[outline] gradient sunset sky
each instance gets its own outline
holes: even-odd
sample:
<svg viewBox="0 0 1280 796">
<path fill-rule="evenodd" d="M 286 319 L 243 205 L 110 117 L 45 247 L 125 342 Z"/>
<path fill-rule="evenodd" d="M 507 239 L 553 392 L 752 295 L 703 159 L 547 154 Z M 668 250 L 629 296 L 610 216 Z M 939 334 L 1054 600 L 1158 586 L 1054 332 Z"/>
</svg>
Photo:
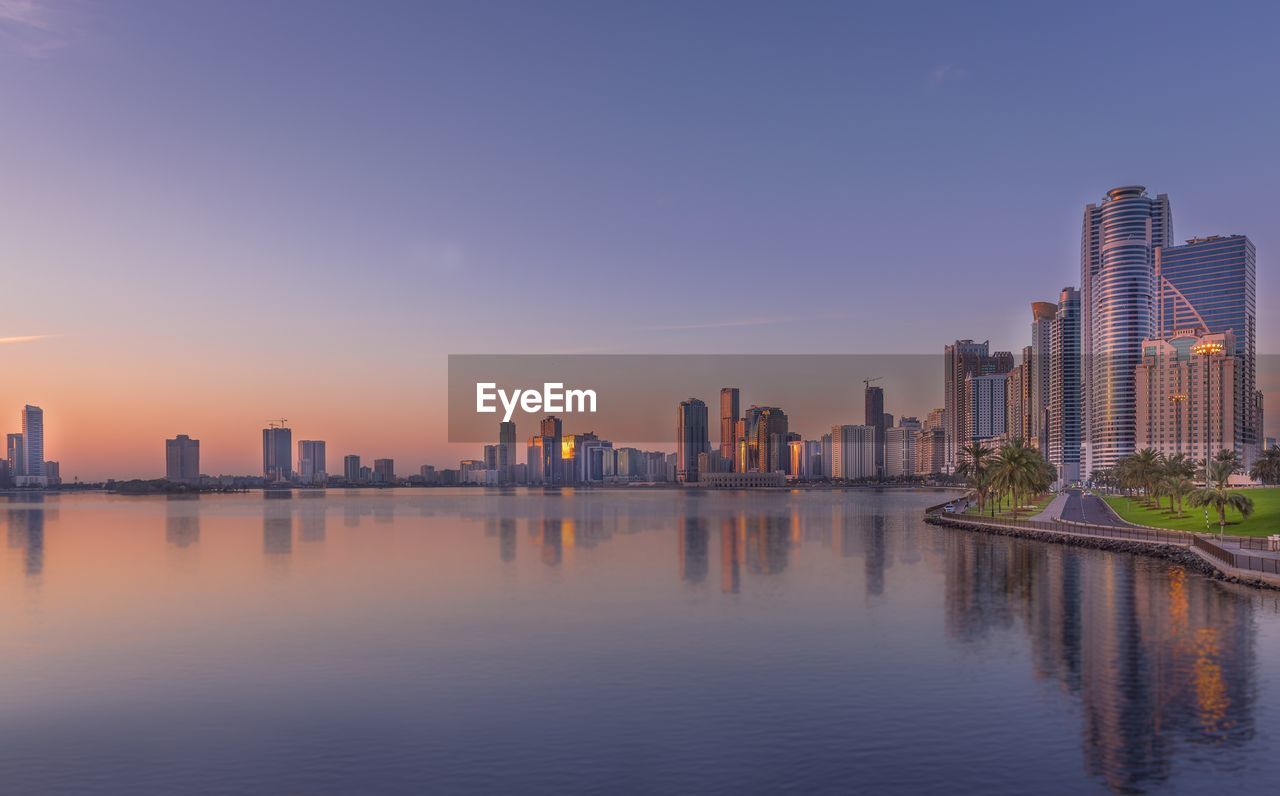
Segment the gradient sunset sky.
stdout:
<svg viewBox="0 0 1280 796">
<path fill-rule="evenodd" d="M 162 476 L 164 438 L 182 432 L 201 438 L 204 473 L 251 473 L 260 469 L 260 429 L 270 417 L 288 417 L 296 438 L 326 438 L 332 472 L 345 452 L 394 457 L 402 474 L 478 452 L 445 443 L 445 356 L 450 353 L 871 353 L 934 353 L 956 337 L 990 338 L 994 348 L 1016 350 L 1028 342 L 1029 304 L 1078 281 L 1081 209 L 1111 186 L 1136 183 L 1171 196 L 1176 236 L 1247 233 L 1259 248 L 1259 347 L 1276 353 L 1279 151 L 1280 5 L 1236 4 L 413 2 L 56 2 L 0 0 L 0 339 L 0 433 L 18 430 L 21 405 L 35 402 L 47 411 L 47 454 L 67 477 Z M 922 412 L 941 402 L 941 366 L 937 396 L 887 397 L 888 411 Z M 848 423 L 861 421 L 861 397 L 853 395 Z"/>
</svg>

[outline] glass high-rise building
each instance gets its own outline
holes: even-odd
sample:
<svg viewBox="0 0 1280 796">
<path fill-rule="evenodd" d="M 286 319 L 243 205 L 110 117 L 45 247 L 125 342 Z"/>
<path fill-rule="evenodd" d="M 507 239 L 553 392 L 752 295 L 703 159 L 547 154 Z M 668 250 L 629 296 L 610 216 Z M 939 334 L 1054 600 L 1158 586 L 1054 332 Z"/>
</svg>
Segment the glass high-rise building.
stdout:
<svg viewBox="0 0 1280 796">
<path fill-rule="evenodd" d="M 291 429 L 278 425 L 273 424 L 263 430 L 263 472 L 265 477 L 271 480 L 277 481 L 290 479 L 292 475 L 292 468 L 291 464 L 293 451 Z"/>
<path fill-rule="evenodd" d="M 302 440 L 298 442 L 297 453 L 298 464 L 297 471 L 302 482 L 307 483 L 324 484 L 327 479 L 326 442 L 321 440 Z"/>
<path fill-rule="evenodd" d="M 1123 186 L 1109 190 L 1101 203 L 1086 205 L 1082 229 L 1081 264 L 1082 350 L 1084 354 L 1085 474 L 1110 466 L 1135 450 L 1135 369 L 1141 361 L 1143 343 L 1155 330 L 1155 249 L 1172 244 L 1172 218 L 1168 195 L 1148 196 L 1143 186 Z"/>
<path fill-rule="evenodd" d="M 1234 338 L 1239 366 L 1236 370 L 1238 381 L 1234 410 L 1241 426 L 1240 438 L 1236 441 L 1247 468 L 1257 456 L 1261 443 L 1262 430 L 1255 410 L 1256 374 L 1256 250 L 1249 238 L 1243 235 L 1194 238 L 1181 245 L 1166 247 L 1156 252 L 1155 268 L 1157 309 L 1155 337 L 1171 338 L 1180 333 L 1220 334 L 1230 332 Z"/>
<path fill-rule="evenodd" d="M 740 392 L 738 387 L 725 387 L 720 390 L 720 452 L 722 457 L 729 462 L 734 462 L 738 440 L 737 432 L 740 409 Z"/>
<path fill-rule="evenodd" d="M 698 398 L 691 398 L 679 404 L 677 416 L 677 434 L 676 477 L 679 482 L 696 482 L 698 478 L 698 455 L 709 452 L 708 413 L 706 404 Z"/>
<path fill-rule="evenodd" d="M 864 425 L 875 427 L 875 438 L 876 476 L 884 475 L 885 456 L 884 451 L 886 424 L 884 408 L 884 393 L 881 387 L 868 384 L 864 386 Z"/>
<path fill-rule="evenodd" d="M 497 452 L 497 466 L 499 480 L 503 483 L 508 483 L 512 481 L 514 476 L 514 469 L 518 461 L 517 446 L 517 431 L 515 421 L 504 421 L 499 424 L 499 438 Z"/>
<path fill-rule="evenodd" d="M 565 483 L 565 470 L 563 446 L 563 425 L 561 419 L 553 415 L 549 415 L 540 422 L 540 435 L 542 439 L 542 483 L 559 485 Z"/>
<path fill-rule="evenodd" d="M 1081 324 L 1079 291 L 1072 287 L 1066 287 L 1061 291 L 1051 333 L 1050 354 L 1050 382 L 1048 400 L 1048 460 L 1056 468 L 1059 483 L 1071 483 L 1081 478 L 1081 446 L 1083 429 L 1081 373 Z"/>
</svg>

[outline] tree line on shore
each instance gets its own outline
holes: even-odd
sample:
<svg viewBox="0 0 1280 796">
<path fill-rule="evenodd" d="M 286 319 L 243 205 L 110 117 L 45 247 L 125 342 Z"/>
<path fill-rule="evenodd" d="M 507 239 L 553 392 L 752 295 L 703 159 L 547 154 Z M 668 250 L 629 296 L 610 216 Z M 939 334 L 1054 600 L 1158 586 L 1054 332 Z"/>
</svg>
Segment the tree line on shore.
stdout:
<svg viewBox="0 0 1280 796">
<path fill-rule="evenodd" d="M 976 494 L 980 514 L 990 503 L 991 516 L 995 516 L 995 504 L 1007 496 L 1012 498 L 1012 511 L 1015 519 L 1021 506 L 1020 500 L 1046 492 L 1056 479 L 1056 470 L 1038 449 L 1028 446 L 1023 438 L 1015 438 L 996 451 L 978 440 L 961 448 L 961 462 L 957 468 L 957 474 Z"/>
<path fill-rule="evenodd" d="M 1254 513 L 1254 501 L 1248 496 L 1231 488 L 1230 477 L 1245 470 L 1233 450 L 1222 449 L 1209 461 L 1192 459 L 1183 453 L 1167 455 L 1150 448 L 1144 448 L 1119 460 L 1113 467 L 1096 471 L 1092 476 L 1094 484 L 1137 498 L 1151 508 L 1163 509 L 1162 500 L 1169 499 L 1168 511 L 1179 518 L 1184 517 L 1184 506 L 1211 509 L 1217 514 L 1220 534 L 1225 528 L 1228 509 L 1238 514 L 1247 520 Z M 1280 483 L 1280 449 L 1274 447 L 1263 453 L 1250 471 L 1251 477 L 1264 483 Z"/>
</svg>

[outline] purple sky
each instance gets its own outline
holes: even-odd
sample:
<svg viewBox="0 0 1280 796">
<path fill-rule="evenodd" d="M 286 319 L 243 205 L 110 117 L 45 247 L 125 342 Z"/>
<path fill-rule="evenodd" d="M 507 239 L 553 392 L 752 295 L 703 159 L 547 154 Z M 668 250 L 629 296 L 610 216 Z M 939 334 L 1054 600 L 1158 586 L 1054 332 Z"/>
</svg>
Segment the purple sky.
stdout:
<svg viewBox="0 0 1280 796">
<path fill-rule="evenodd" d="M 0 347 L 0 420 L 41 400 L 80 420 L 75 432 L 106 434 L 83 404 L 96 389 L 99 415 L 132 406 L 166 424 L 136 427 L 139 462 L 155 459 L 156 439 L 211 423 L 209 405 L 178 411 L 185 394 L 222 395 L 244 413 L 248 442 L 226 440 L 228 471 L 256 446 L 256 429 L 270 415 L 310 418 L 335 455 L 371 446 L 409 460 L 453 456 L 414 414 L 442 399 L 447 352 L 935 352 L 955 337 L 991 338 L 994 348 L 1025 345 L 1032 302 L 1077 282 L 1081 207 L 1114 185 L 1137 183 L 1171 195 L 1176 236 L 1248 233 L 1259 247 L 1259 344 L 1275 353 L 1280 286 L 1271 276 L 1280 238 L 1273 195 L 1280 178 L 1278 6 L 1249 4 L 572 3 L 0 2 L 0 252 L 6 295 L 0 338 L 51 334 L 51 339 Z M 333 429 L 334 418 L 374 406 L 384 427 Z M 133 461 L 131 445 L 101 437 L 95 444 Z M 154 374 L 167 357 L 172 379 Z"/>
</svg>

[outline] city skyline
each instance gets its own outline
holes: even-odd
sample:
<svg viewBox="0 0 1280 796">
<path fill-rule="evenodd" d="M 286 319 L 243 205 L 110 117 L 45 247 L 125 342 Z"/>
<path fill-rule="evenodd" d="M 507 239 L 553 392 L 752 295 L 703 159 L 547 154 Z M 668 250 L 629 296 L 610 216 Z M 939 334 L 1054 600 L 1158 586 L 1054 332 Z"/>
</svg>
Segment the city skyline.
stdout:
<svg viewBox="0 0 1280 796">
<path fill-rule="evenodd" d="M 1115 25 L 1099 32 L 1086 12 L 1012 9 L 993 26 L 959 8 L 937 7 L 923 23 L 903 9 L 815 7 L 792 13 L 748 3 L 727 17 L 704 9 L 508 10 L 503 20 L 468 7 L 409 8 L 353 27 L 346 8 L 321 2 L 308 9 L 308 28 L 283 44 L 254 30 L 294 29 L 290 8 L 147 8 L 121 3 L 108 12 L 32 3 L 40 24 L 5 18 L 0 93 L 19 121 L 0 159 L 7 177 L 0 205 L 11 225 L 0 244 L 15 302 L 0 329 L 0 416 L 31 402 L 51 413 L 47 447 L 82 479 L 155 474 L 155 445 L 179 432 L 205 440 L 205 470 L 253 473 L 258 441 L 247 430 L 282 412 L 333 449 L 449 463 L 475 452 L 447 442 L 441 407 L 448 352 L 873 352 L 932 354 L 941 341 L 970 337 L 1016 353 L 1024 344 L 1026 301 L 1051 299 L 1079 280 L 1079 211 L 1110 186 L 1145 184 L 1174 198 L 1177 243 L 1196 236 L 1248 234 L 1258 248 L 1258 306 L 1280 306 L 1270 194 L 1280 166 L 1265 157 L 1280 121 L 1267 96 L 1269 7 L 1214 9 L 1214 23 L 1168 10 L 1154 27 L 1141 7 L 1106 8 Z M 588 294 L 571 325 L 522 313 L 523 298 L 547 290 Z M 1153 107 L 1185 108 L 1205 89 L 1234 113 L 1232 125 L 1196 116 L 1171 127 Z M 1276 355 L 1277 322 L 1260 314 L 1258 352 Z M 1145 80 L 1141 108 L 1122 85 L 1096 77 L 1115 74 Z M 1172 39 L 1193 42 L 1173 60 L 1150 57 Z M 59 41 L 35 54 L 14 43 L 32 35 Z M 462 44 L 497 35 L 507 46 L 476 52 Z M 242 54 L 233 70 L 207 68 L 230 49 Z M 458 73 L 456 85 L 413 80 L 415 75 Z M 770 58 L 735 46 L 742 40 L 768 41 Z M 850 302 L 810 307 L 827 294 L 857 296 Z M 666 32 L 692 27 L 699 35 L 671 42 Z M 174 274 L 200 274 L 200 290 Z M 523 137 L 476 133 L 521 128 Z M 1032 67 L 1004 69 L 1012 56 Z M 328 43 L 351 37 L 339 54 Z"/>
</svg>

